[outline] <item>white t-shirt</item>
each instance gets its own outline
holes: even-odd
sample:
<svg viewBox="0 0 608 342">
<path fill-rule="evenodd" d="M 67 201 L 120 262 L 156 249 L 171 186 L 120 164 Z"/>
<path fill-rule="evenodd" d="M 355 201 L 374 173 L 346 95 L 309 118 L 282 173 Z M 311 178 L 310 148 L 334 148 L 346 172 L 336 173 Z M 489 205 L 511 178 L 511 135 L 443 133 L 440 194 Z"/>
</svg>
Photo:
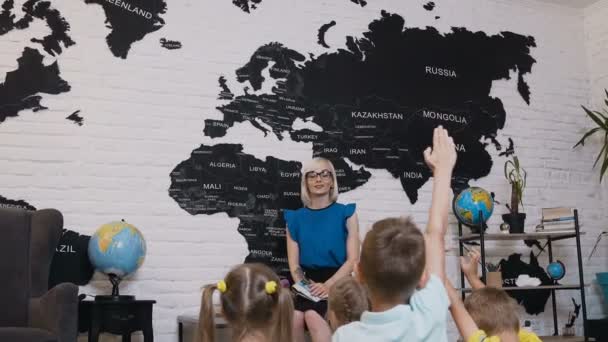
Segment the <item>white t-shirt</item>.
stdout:
<svg viewBox="0 0 608 342">
<path fill-rule="evenodd" d="M 332 338 L 332 342 L 357 342 L 361 341 L 370 342 L 413 342 L 417 341 L 434 342 L 447 342 L 447 317 L 450 304 L 446 290 L 440 278 L 432 274 L 426 287 L 415 292 L 410 299 L 410 305 L 398 305 L 388 310 L 381 312 L 364 311 L 359 322 L 353 322 L 337 329 Z"/>
</svg>

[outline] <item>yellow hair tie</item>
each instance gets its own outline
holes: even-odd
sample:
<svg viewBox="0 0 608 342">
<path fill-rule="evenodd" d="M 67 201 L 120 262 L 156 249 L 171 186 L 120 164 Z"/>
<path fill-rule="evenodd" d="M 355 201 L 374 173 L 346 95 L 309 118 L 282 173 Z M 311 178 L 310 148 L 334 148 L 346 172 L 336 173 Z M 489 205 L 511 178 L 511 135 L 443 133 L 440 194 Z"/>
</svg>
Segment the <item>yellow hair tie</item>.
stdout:
<svg viewBox="0 0 608 342">
<path fill-rule="evenodd" d="M 266 293 L 270 295 L 275 293 L 277 290 L 277 283 L 274 281 L 267 281 L 265 285 L 265 289 Z"/>
<path fill-rule="evenodd" d="M 221 293 L 225 293 L 227 290 L 227 286 L 224 280 L 222 280 L 217 283 L 217 288 Z"/>
</svg>

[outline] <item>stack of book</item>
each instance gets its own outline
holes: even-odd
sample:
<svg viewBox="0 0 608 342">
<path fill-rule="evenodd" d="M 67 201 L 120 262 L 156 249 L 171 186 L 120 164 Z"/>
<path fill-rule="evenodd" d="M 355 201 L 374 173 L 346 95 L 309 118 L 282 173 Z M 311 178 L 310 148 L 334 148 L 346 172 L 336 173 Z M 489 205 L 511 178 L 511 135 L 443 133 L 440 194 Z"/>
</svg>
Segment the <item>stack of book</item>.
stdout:
<svg viewBox="0 0 608 342">
<path fill-rule="evenodd" d="M 552 232 L 571 232 L 575 230 L 574 208 L 562 207 L 557 207 L 553 208 L 542 208 L 542 219 L 541 224 L 537 227 L 537 231 Z"/>
</svg>

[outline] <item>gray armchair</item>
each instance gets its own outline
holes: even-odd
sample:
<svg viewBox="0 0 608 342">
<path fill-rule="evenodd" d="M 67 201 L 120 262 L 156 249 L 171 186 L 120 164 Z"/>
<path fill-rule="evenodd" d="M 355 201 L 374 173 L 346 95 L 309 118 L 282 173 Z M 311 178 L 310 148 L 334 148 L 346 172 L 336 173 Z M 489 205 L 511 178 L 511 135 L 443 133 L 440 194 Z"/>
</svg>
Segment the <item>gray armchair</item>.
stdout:
<svg viewBox="0 0 608 342">
<path fill-rule="evenodd" d="M 78 304 L 78 287 L 70 283 L 61 283 L 48 291 L 49 269 L 54 252 L 62 233 L 63 217 L 59 211 L 52 209 L 32 211 L 10 208 L 0 208 L 0 341 L 21 342 L 75 342 L 77 338 Z"/>
</svg>

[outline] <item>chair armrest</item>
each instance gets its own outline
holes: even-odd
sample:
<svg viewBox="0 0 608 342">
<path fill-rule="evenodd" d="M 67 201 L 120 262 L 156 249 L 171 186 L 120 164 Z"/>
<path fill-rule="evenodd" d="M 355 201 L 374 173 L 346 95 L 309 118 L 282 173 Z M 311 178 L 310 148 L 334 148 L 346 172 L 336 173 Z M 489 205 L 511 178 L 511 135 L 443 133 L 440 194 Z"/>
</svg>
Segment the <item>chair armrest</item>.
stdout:
<svg viewBox="0 0 608 342">
<path fill-rule="evenodd" d="M 51 332 L 58 338 L 58 342 L 76 342 L 77 338 L 78 310 L 78 287 L 71 283 L 61 283 L 51 289 L 41 297 L 30 299 L 30 305 L 29 326 L 35 328 L 46 330 Z"/>
</svg>

